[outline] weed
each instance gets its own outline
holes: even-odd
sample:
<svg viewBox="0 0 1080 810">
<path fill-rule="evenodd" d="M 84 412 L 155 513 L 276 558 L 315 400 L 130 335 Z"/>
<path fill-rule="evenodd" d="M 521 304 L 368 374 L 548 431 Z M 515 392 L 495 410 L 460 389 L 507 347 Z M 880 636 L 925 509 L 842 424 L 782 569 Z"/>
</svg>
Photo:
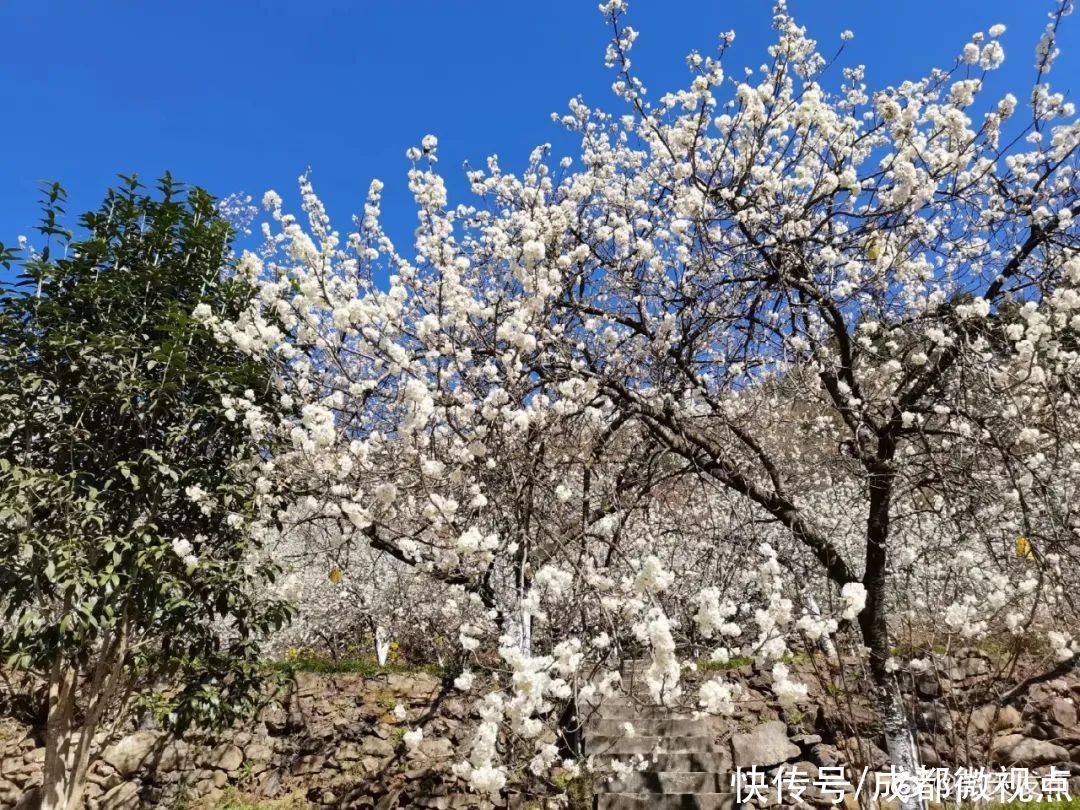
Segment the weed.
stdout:
<svg viewBox="0 0 1080 810">
<path fill-rule="evenodd" d="M 747 657 L 732 657 L 726 662 L 715 661 L 708 659 L 699 659 L 697 662 L 697 669 L 702 672 L 733 670 L 744 666 L 748 666 L 752 664 L 752 659 Z"/>
</svg>

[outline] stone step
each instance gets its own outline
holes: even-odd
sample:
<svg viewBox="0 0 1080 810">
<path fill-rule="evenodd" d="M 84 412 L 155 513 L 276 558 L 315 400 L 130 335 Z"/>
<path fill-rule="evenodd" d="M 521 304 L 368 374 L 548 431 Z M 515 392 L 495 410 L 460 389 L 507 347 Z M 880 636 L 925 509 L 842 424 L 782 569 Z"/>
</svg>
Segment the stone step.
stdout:
<svg viewBox="0 0 1080 810">
<path fill-rule="evenodd" d="M 617 736 L 627 733 L 626 723 L 632 724 L 634 734 L 639 735 L 668 736 L 693 736 L 715 734 L 732 728 L 732 723 L 724 717 L 703 717 L 696 719 L 675 719 L 669 715 L 648 718 L 636 717 L 605 718 L 591 719 L 585 723 L 585 735 Z"/>
<path fill-rule="evenodd" d="M 665 753 L 646 758 L 647 764 L 642 766 L 649 771 L 666 771 L 728 773 L 734 768 L 731 753 L 726 750 L 708 753 Z M 610 769 L 613 762 L 618 762 L 623 765 L 635 766 L 634 758 L 628 755 L 598 754 L 591 759 L 595 770 L 601 773 Z"/>
<path fill-rule="evenodd" d="M 624 735 L 586 735 L 585 746 L 587 754 L 647 754 L 659 749 L 666 753 L 711 753 L 727 750 L 727 743 L 717 743 L 714 735 L 672 736 L 641 735 L 629 736 Z"/>
<path fill-rule="evenodd" d="M 596 810 L 733 810 L 736 806 L 736 796 L 732 793 L 670 794 L 664 795 L 615 793 L 606 793 L 596 795 Z"/>
<path fill-rule="evenodd" d="M 729 792 L 732 788 L 731 773 L 639 771 L 633 773 L 614 775 L 594 781 L 594 793 L 659 794 L 718 793 Z"/>
</svg>

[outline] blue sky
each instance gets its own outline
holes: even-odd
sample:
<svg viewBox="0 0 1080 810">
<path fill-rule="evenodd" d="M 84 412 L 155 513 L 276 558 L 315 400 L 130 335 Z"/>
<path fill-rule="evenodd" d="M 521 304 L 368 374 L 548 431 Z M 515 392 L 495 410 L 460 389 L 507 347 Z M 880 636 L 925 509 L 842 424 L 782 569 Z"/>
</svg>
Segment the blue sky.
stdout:
<svg viewBox="0 0 1080 810">
<path fill-rule="evenodd" d="M 10 244 L 37 222 L 37 181 L 58 179 L 69 189 L 72 215 L 94 205 L 118 172 L 135 171 L 148 180 L 166 169 L 221 196 L 242 190 L 256 197 L 273 187 L 295 207 L 297 176 L 308 167 L 338 229 L 345 230 L 373 176 L 386 182 L 384 209 L 389 230 L 401 242 L 407 242 L 416 218 L 405 185 L 405 149 L 430 131 L 439 137 L 441 166 L 461 199 L 461 165 L 497 152 L 506 168 L 518 168 L 538 142 L 569 146 L 549 117 L 580 92 L 589 103 L 618 109 L 602 59 L 608 32 L 595 0 L 306 0 L 186 0 L 181 3 L 145 0 L 4 0 L 0 12 L 6 42 L 0 53 L 0 87 L 4 88 L 7 123 L 0 134 L 0 241 Z M 1043 0 L 791 0 L 790 8 L 831 55 L 843 28 L 855 30 L 842 62 L 866 64 L 871 89 L 921 75 L 932 65 L 947 65 L 973 32 L 1004 22 L 1007 60 L 992 89 L 1014 91 L 1022 100 L 1034 74 L 1034 48 L 1053 3 Z M 630 23 L 643 33 L 634 50 L 635 66 L 652 93 L 675 89 L 686 82 L 685 56 L 692 48 L 711 53 L 722 30 L 736 29 L 737 42 L 726 60 L 728 74 L 762 63 L 772 36 L 770 4 L 764 0 L 631 0 Z M 1051 85 L 1066 90 L 1080 73 L 1080 19 L 1067 18 L 1060 58 L 1051 76 Z"/>
</svg>

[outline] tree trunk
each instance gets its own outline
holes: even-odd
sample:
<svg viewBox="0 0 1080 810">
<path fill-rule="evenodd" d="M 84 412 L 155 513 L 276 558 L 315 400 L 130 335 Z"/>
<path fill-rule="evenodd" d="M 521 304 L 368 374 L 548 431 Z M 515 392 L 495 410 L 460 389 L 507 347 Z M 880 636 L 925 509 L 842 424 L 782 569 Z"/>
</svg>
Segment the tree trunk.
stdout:
<svg viewBox="0 0 1080 810">
<path fill-rule="evenodd" d="M 82 785 L 75 784 L 86 775 L 75 773 L 72 767 L 74 757 L 73 742 L 74 732 L 73 728 L 76 686 L 76 670 L 67 665 L 63 658 L 59 657 L 54 663 L 50 673 L 45 753 L 40 810 L 75 810 L 69 803 L 73 790 L 81 799 Z"/>
<path fill-rule="evenodd" d="M 878 449 L 883 461 L 879 467 L 871 471 L 869 486 L 870 502 L 867 530 L 866 562 L 863 583 L 866 593 L 866 605 L 858 617 L 864 643 L 869 651 L 871 674 L 879 718 L 882 724 L 888 756 L 898 782 L 906 775 L 913 779 L 907 783 L 912 786 L 919 759 L 909 721 L 898 685 L 886 666 L 891 655 L 885 602 L 887 578 L 887 544 L 889 532 L 891 498 L 894 476 L 890 464 L 893 448 L 891 443 Z M 926 804 L 920 792 L 915 791 L 916 795 L 898 795 L 901 810 L 925 810 Z"/>
<path fill-rule="evenodd" d="M 381 626 L 376 626 L 375 631 L 375 648 L 377 661 L 379 666 L 384 666 L 387 662 L 391 641 L 386 632 Z"/>
<path fill-rule="evenodd" d="M 126 677 L 127 621 L 123 618 L 116 630 L 103 640 L 94 670 L 82 683 L 85 711 L 80 728 L 75 725 L 77 696 L 80 682 L 78 668 L 61 657 L 57 658 L 50 672 L 49 704 L 46 725 L 46 749 L 40 810 L 78 810 L 82 807 L 87 775 L 89 770 L 93 738 L 120 685 Z"/>
<path fill-rule="evenodd" d="M 883 726 L 887 752 L 895 774 L 906 774 L 914 777 L 920 764 L 918 754 L 901 693 L 894 682 L 884 687 L 878 687 L 878 710 Z M 916 787 L 911 791 L 897 790 L 901 810 L 925 810 L 926 804 L 916 784 L 913 780 L 909 784 Z"/>
<path fill-rule="evenodd" d="M 528 610 L 523 608 L 521 612 L 521 650 L 524 656 L 532 656 L 531 615 Z"/>
</svg>

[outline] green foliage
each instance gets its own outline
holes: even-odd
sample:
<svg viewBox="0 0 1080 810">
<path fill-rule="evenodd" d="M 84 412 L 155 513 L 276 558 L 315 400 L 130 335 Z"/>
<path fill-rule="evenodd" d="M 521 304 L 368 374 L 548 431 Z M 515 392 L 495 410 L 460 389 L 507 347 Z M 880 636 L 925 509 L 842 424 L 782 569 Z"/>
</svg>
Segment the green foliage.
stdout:
<svg viewBox="0 0 1080 810">
<path fill-rule="evenodd" d="M 745 666 L 750 666 L 753 662 L 750 657 L 731 657 L 727 662 L 722 662 L 709 659 L 701 659 L 697 661 L 697 669 L 701 672 L 726 671 L 736 669 Z"/>
<path fill-rule="evenodd" d="M 590 774 L 584 773 L 575 777 L 570 778 L 563 774 L 557 774 L 553 780 L 556 786 L 567 798 L 567 810 L 590 810 L 593 805 L 593 780 Z"/>
<path fill-rule="evenodd" d="M 141 683 L 170 682 L 168 719 L 175 725 L 226 722 L 248 707 L 259 677 L 258 641 L 288 620 L 288 606 L 266 595 L 277 569 L 258 559 L 264 528 L 253 476 L 263 448 L 256 430 L 227 410 L 223 397 L 275 414 L 278 400 L 267 368 L 215 338 L 191 313 L 200 304 L 227 316 L 240 312 L 254 290 L 227 272 L 233 235 L 206 191 L 182 186 L 166 174 L 149 194 L 133 175 L 108 192 L 100 208 L 83 216 L 78 240 L 61 226 L 65 193 L 57 183 L 46 187 L 40 228 L 46 246 L 21 258 L 19 284 L 0 293 L 0 524 L 8 528 L 0 534 L 0 655 L 7 666 L 45 671 L 77 671 L 89 679 L 122 672 L 128 680 L 116 693 Z M 16 259 L 0 248 L 0 263 Z"/>
</svg>

